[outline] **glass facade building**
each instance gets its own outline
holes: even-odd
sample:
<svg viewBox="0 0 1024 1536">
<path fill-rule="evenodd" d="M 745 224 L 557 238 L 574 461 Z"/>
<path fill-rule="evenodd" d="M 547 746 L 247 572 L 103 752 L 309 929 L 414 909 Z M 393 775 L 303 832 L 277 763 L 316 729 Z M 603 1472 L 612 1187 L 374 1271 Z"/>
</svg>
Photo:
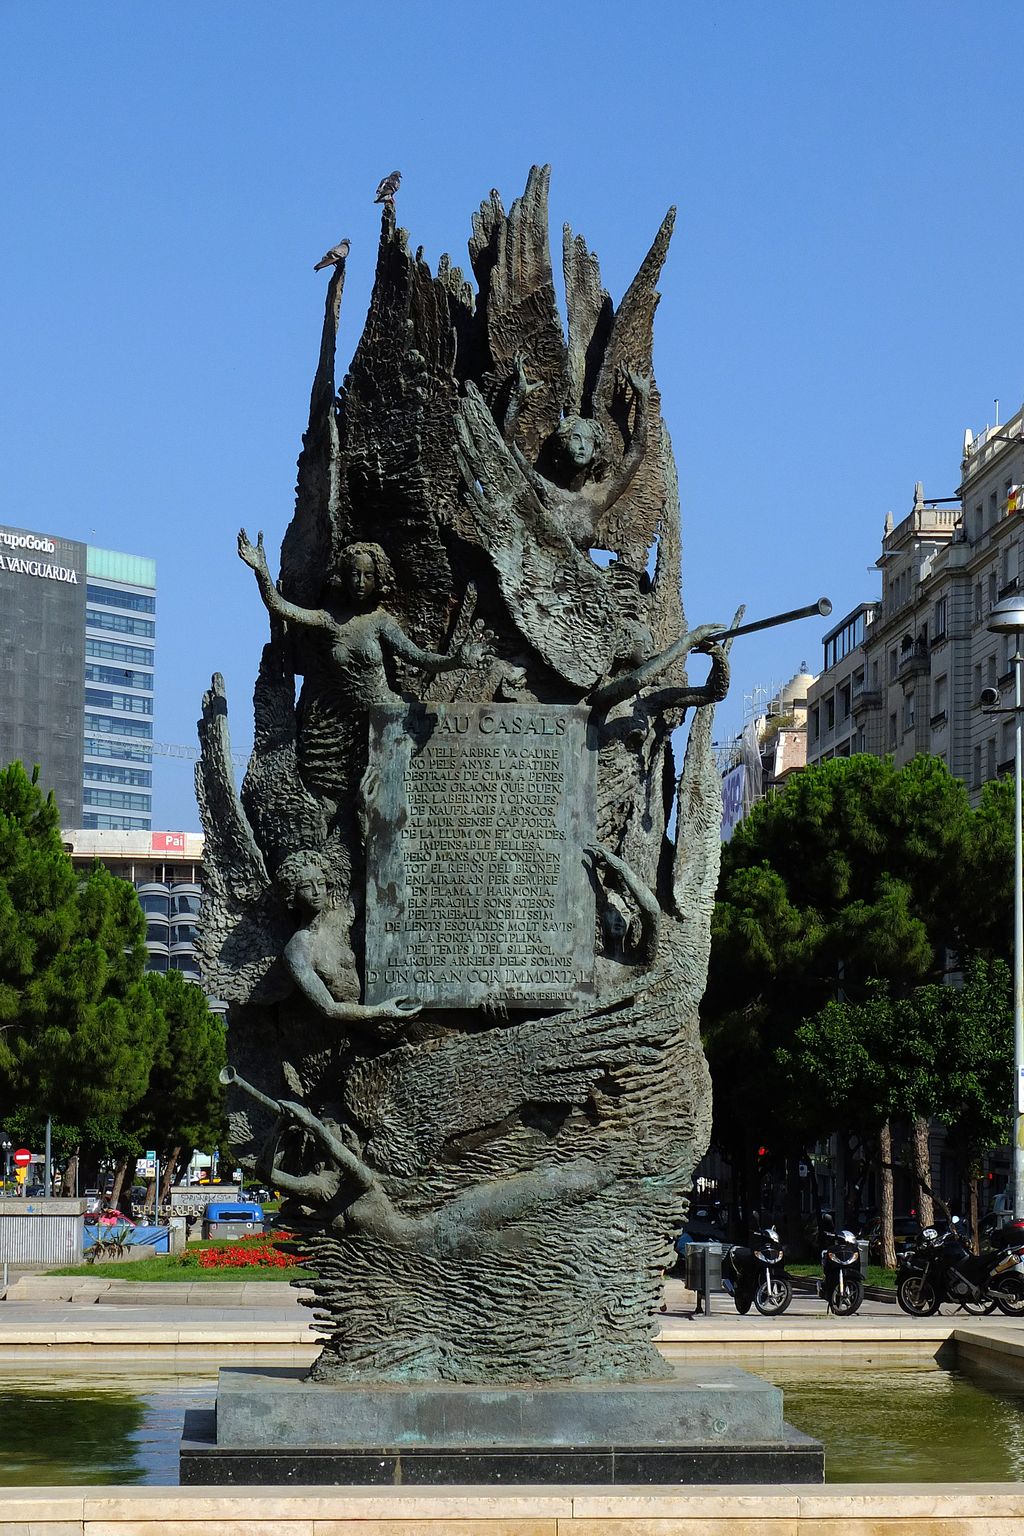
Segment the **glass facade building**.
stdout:
<svg viewBox="0 0 1024 1536">
<path fill-rule="evenodd" d="M 29 770 L 38 763 L 42 788 L 55 792 L 64 825 L 94 830 L 150 831 L 152 824 L 152 759 L 156 617 L 156 562 L 144 557 L 95 548 L 47 534 L 0 526 L 0 761 L 21 760 Z"/>
</svg>

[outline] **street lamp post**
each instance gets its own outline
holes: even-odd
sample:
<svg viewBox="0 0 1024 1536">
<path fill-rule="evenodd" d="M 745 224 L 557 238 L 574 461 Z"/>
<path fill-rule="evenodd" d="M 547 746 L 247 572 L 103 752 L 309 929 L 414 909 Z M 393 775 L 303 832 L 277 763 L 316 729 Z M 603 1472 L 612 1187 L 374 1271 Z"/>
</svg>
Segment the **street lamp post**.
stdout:
<svg viewBox="0 0 1024 1536">
<path fill-rule="evenodd" d="M 1022 848 L 1022 669 L 1024 662 L 1021 646 L 1024 629 L 1024 598 L 1016 594 L 995 604 L 987 626 L 990 632 L 1014 636 L 1014 703 L 1012 709 L 1015 724 L 1014 909 L 1013 974 L 1014 980 L 1014 1079 L 1012 1116 L 1013 1128 L 1013 1209 L 1015 1221 L 1024 1219 L 1024 854 Z"/>
</svg>

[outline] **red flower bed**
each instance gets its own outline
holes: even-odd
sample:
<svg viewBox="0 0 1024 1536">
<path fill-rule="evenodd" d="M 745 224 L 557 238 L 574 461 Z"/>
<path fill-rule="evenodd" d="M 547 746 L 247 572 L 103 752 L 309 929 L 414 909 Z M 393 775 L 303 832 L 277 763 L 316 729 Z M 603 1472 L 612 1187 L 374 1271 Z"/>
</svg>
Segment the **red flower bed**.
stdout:
<svg viewBox="0 0 1024 1536">
<path fill-rule="evenodd" d="M 283 1252 L 263 1239 L 258 1243 L 243 1238 L 238 1243 L 222 1249 L 204 1249 L 199 1252 L 199 1266 L 206 1269 L 219 1268 L 238 1268 L 273 1267 L 283 1269 L 295 1266 L 300 1262 L 297 1256 Z"/>
<path fill-rule="evenodd" d="M 268 1268 L 287 1269 L 301 1264 L 301 1257 L 285 1252 L 277 1244 L 295 1241 L 289 1233 L 277 1232 L 270 1236 L 260 1233 L 254 1233 L 239 1238 L 228 1246 L 202 1249 L 183 1255 L 181 1262 L 188 1267 L 195 1266 L 206 1269 L 227 1269 Z"/>
</svg>

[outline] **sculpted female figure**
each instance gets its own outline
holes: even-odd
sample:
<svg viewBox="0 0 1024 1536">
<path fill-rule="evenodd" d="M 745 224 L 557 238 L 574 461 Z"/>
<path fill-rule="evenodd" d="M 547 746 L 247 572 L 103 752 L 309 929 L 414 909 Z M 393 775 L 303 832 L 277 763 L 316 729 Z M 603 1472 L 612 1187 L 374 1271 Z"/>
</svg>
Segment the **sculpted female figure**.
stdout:
<svg viewBox="0 0 1024 1536">
<path fill-rule="evenodd" d="M 261 531 L 254 547 L 243 529 L 238 534 L 238 553 L 254 571 L 263 600 L 272 615 L 329 640 L 331 683 L 347 704 L 366 707 L 400 701 L 388 682 L 385 660 L 397 657 L 430 674 L 483 666 L 490 651 L 479 630 L 448 656 L 424 650 L 406 636 L 397 620 L 382 606 L 395 583 L 390 563 L 382 548 L 375 543 L 353 543 L 343 550 L 340 559 L 339 601 L 336 610 L 303 608 L 286 600 L 276 589 L 267 564 Z"/>
<path fill-rule="evenodd" d="M 394 998 L 373 1006 L 359 1003 L 360 985 L 354 954 L 350 946 L 351 911 L 338 903 L 329 904 L 326 879 L 315 851 L 300 850 L 284 860 L 274 877 L 287 905 L 302 923 L 287 943 L 283 957 L 294 982 L 310 1002 L 326 1017 L 339 1022 L 366 1023 L 375 1020 L 413 1018 L 419 1011 L 419 1005 L 407 998 Z"/>
</svg>

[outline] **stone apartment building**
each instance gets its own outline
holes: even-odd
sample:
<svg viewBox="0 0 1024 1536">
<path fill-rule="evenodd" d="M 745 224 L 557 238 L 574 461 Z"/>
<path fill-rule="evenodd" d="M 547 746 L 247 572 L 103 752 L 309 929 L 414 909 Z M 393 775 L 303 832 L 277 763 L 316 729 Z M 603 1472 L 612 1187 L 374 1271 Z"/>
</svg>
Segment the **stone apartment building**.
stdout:
<svg viewBox="0 0 1024 1536">
<path fill-rule="evenodd" d="M 897 524 L 887 518 L 878 562 L 882 584 L 881 599 L 860 604 L 824 636 L 823 670 L 808 694 L 808 764 L 858 752 L 892 755 L 899 766 L 921 751 L 941 756 L 977 800 L 982 784 L 1013 766 L 1013 719 L 984 712 L 979 702 L 983 687 L 997 687 L 1008 704 L 1012 681 L 1013 638 L 994 636 L 985 626 L 994 603 L 1017 589 L 1022 573 L 1020 550 L 1024 531 L 1024 433 L 1024 407 L 1004 425 L 965 435 L 957 497 L 929 500 L 918 483 L 910 513 Z"/>
</svg>

